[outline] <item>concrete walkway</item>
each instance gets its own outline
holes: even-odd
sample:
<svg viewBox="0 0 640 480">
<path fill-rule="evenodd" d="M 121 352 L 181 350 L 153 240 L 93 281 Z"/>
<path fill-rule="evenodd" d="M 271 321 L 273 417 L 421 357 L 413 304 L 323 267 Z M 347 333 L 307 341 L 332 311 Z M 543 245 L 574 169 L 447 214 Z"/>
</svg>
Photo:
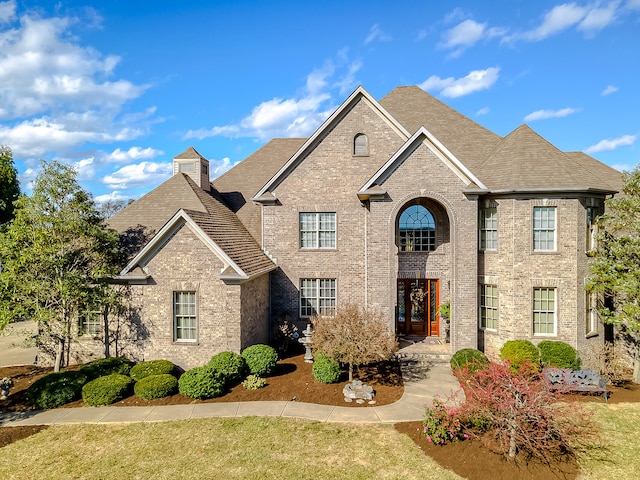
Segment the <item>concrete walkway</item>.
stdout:
<svg viewBox="0 0 640 480">
<path fill-rule="evenodd" d="M 29 365 L 34 363 L 37 353 L 37 347 L 33 346 L 25 347 L 24 345 L 28 338 L 34 337 L 37 333 L 37 322 L 27 320 L 8 324 L 3 330 L 0 330 L 0 366 Z"/>
<path fill-rule="evenodd" d="M 206 403 L 182 405 L 135 407 L 97 407 L 63 408 L 41 411 L 0 413 L 0 426 L 41 425 L 52 425 L 86 423 L 116 423 L 151 422 L 216 417 L 231 417 L 264 416 L 308 419 L 323 422 L 373 423 L 394 423 L 420 420 L 424 419 L 424 408 L 437 394 L 446 399 L 454 392 L 460 392 L 459 384 L 453 376 L 449 364 L 437 364 L 423 370 L 422 378 L 405 381 L 405 390 L 401 399 L 391 405 L 348 407 L 330 406 L 291 401 Z"/>
</svg>

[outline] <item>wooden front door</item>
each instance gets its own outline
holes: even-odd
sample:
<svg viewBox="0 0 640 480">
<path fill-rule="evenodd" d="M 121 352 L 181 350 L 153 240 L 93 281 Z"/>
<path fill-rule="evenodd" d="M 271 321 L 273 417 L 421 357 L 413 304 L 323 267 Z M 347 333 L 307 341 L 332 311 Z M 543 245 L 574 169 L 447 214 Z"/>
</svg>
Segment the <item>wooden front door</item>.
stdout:
<svg viewBox="0 0 640 480">
<path fill-rule="evenodd" d="M 439 301 L 439 281 L 432 279 L 398 279 L 397 286 L 396 327 L 397 334 L 429 336 L 439 336 L 439 317 L 438 313 Z"/>
</svg>

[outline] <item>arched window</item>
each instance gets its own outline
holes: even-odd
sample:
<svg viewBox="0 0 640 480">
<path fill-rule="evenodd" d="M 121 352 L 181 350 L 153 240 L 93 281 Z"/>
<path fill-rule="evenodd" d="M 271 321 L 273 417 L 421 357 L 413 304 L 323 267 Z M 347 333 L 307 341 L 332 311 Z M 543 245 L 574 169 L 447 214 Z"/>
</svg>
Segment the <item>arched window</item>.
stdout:
<svg viewBox="0 0 640 480">
<path fill-rule="evenodd" d="M 422 251 L 433 251 L 436 247 L 436 229 L 434 216 L 427 208 L 419 204 L 415 204 L 407 207 L 402 211 L 399 221 L 399 247 L 401 252 Z"/>
<path fill-rule="evenodd" d="M 368 155 L 368 140 L 366 134 L 359 134 L 354 137 L 354 155 Z"/>
</svg>

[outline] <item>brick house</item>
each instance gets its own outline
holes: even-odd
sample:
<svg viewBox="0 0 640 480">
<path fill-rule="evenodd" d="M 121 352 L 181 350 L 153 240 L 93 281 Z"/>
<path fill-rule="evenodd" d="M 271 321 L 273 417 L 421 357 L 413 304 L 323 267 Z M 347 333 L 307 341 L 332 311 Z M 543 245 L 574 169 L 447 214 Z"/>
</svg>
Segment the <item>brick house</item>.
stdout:
<svg viewBox="0 0 640 480">
<path fill-rule="evenodd" d="M 167 358 L 186 369 L 204 363 L 217 351 L 238 351 L 251 344 L 268 341 L 271 326 L 286 318 L 305 324 L 314 313 L 331 314 L 338 305 L 352 303 L 380 310 L 398 335 L 434 337 L 449 345 L 451 353 L 466 347 L 479 348 L 494 356 L 505 341 L 518 338 L 562 340 L 581 350 L 590 342 L 603 342 L 605 332 L 595 313 L 595 302 L 585 294 L 584 283 L 596 228 L 594 218 L 603 211 L 605 199 L 619 191 L 623 177 L 616 171 L 581 152 L 562 152 L 524 124 L 502 138 L 416 87 L 398 87 L 378 101 L 360 86 L 308 139 L 275 139 L 210 183 L 207 160 L 191 147 L 174 159 L 174 176 L 110 219 L 110 225 L 139 243 L 118 280 L 131 286 L 132 301 L 147 332 L 134 355 L 141 359 Z M 451 319 L 448 326 L 437 312 L 442 303 L 450 301 Z"/>
</svg>

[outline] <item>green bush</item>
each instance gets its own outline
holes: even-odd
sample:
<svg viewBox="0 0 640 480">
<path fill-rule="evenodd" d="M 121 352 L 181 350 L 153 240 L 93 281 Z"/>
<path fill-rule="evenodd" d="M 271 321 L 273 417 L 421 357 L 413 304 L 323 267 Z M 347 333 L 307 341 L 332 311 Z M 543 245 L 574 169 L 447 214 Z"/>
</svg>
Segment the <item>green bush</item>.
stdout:
<svg viewBox="0 0 640 480">
<path fill-rule="evenodd" d="M 180 378 L 178 383 L 179 393 L 195 399 L 206 399 L 219 396 L 224 392 L 225 384 L 225 378 L 224 374 L 214 368 L 205 366 L 203 367 L 196 367 L 183 373 Z"/>
<path fill-rule="evenodd" d="M 50 374 L 37 380 L 27 389 L 26 394 L 28 402 L 35 407 L 45 409 L 58 407 L 80 398 L 80 393 L 83 386 L 87 380 L 87 376 L 79 371 L 65 371 Z"/>
<path fill-rule="evenodd" d="M 208 363 L 207 366 L 214 368 L 221 372 L 225 377 L 228 385 L 235 385 L 245 378 L 248 373 L 248 367 L 244 358 L 239 354 L 227 351 L 214 355 Z"/>
<path fill-rule="evenodd" d="M 535 369 L 539 368 L 540 361 L 540 357 L 538 349 L 533 343 L 528 340 L 521 339 L 508 341 L 504 344 L 500 352 L 500 358 L 504 361 L 509 361 L 511 368 L 513 372 L 519 371 L 520 367 L 528 363 Z"/>
<path fill-rule="evenodd" d="M 171 395 L 176 392 L 178 385 L 178 380 L 172 375 L 164 372 L 163 374 L 149 375 L 136 382 L 134 386 L 134 393 L 139 397 L 148 400 L 152 400 L 158 398 L 162 398 Z"/>
<path fill-rule="evenodd" d="M 278 359 L 277 351 L 273 347 L 262 344 L 257 344 L 246 348 L 241 355 L 245 360 L 251 374 L 263 377 L 271 374 L 274 372 Z"/>
<path fill-rule="evenodd" d="M 115 357 L 109 357 L 111 358 L 106 358 L 94 360 L 85 364 L 80 367 L 80 371 L 86 375 L 90 381 L 99 377 L 116 373 L 124 375 L 129 375 L 130 370 L 134 363 L 125 358 Z"/>
<path fill-rule="evenodd" d="M 450 363 L 452 370 L 455 371 L 466 367 L 469 373 L 474 373 L 483 369 L 489 364 L 489 360 L 484 353 L 476 349 L 466 348 L 457 351 L 451 358 Z"/>
<path fill-rule="evenodd" d="M 581 364 L 581 360 L 578 356 L 576 350 L 567 343 L 560 341 L 545 340 L 538 344 L 538 348 L 541 362 L 544 367 L 567 368 L 574 370 L 580 369 Z"/>
<path fill-rule="evenodd" d="M 248 390 L 256 390 L 262 388 L 266 386 L 266 381 L 265 379 L 255 375 L 248 375 L 246 379 L 242 383 L 243 387 Z"/>
<path fill-rule="evenodd" d="M 315 380 L 322 383 L 329 384 L 338 382 L 341 375 L 341 369 L 339 364 L 326 356 L 321 354 L 317 354 L 312 367 L 312 372 Z"/>
<path fill-rule="evenodd" d="M 167 360 L 153 360 L 149 361 L 144 361 L 137 364 L 132 367 L 128 375 L 135 381 L 138 382 L 144 378 L 152 375 L 171 374 L 176 366 L 173 363 Z"/>
<path fill-rule="evenodd" d="M 133 381 L 129 376 L 117 373 L 111 374 L 99 377 L 89 382 L 82 387 L 82 399 L 87 405 L 94 406 L 109 405 L 118 401 L 124 398 L 130 394 L 131 388 Z"/>
</svg>

